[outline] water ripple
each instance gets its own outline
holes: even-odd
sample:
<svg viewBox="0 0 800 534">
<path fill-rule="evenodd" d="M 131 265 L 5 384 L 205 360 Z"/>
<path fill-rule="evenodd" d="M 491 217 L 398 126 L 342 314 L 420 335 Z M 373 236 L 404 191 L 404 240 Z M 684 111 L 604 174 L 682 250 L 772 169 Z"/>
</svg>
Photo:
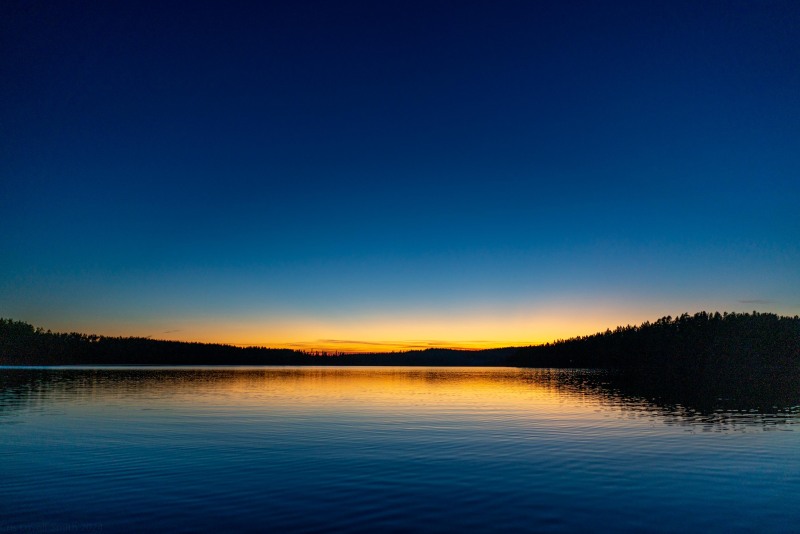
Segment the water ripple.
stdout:
<svg viewBox="0 0 800 534">
<path fill-rule="evenodd" d="M 800 432 L 796 432 L 800 414 L 796 400 L 749 407 L 730 397 L 681 401 L 626 390 L 603 373 L 575 370 L 370 368 L 366 369 L 270 368 L 234 369 L 0 369 L 0 503 L 0 530 L 214 531 L 221 530 L 262 530 L 367 532 L 376 530 L 440 532 L 458 530 L 505 531 L 645 530 L 670 532 L 687 530 L 792 532 L 800 519 Z"/>
</svg>

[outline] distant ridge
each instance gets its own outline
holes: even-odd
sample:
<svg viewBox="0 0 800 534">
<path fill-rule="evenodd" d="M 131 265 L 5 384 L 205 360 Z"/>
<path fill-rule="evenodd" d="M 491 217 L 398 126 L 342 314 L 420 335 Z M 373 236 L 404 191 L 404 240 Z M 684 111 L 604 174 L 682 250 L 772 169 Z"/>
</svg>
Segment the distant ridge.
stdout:
<svg viewBox="0 0 800 534">
<path fill-rule="evenodd" d="M 571 367 L 620 369 L 674 375 L 701 374 L 710 371 L 729 374 L 759 368 L 800 370 L 800 317 L 783 317 L 770 313 L 714 313 L 700 312 L 693 315 L 686 314 L 673 318 L 669 316 L 637 326 L 626 326 L 594 334 L 536 346 L 469 351 L 450 349 L 432 349 L 392 353 L 317 355 L 294 350 L 154 340 L 148 338 L 99 336 L 76 333 L 54 333 L 24 322 L 0 318 L 0 365 L 389 365 Z"/>
</svg>

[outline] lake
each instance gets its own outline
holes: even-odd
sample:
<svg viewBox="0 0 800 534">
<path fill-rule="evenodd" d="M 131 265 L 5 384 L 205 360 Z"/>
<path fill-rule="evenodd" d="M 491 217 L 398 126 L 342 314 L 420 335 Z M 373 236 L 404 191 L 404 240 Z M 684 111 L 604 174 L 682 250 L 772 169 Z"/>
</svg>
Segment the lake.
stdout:
<svg viewBox="0 0 800 534">
<path fill-rule="evenodd" d="M 799 532 L 800 516 L 800 409 L 796 404 L 742 407 L 722 397 L 712 410 L 625 393 L 600 371 L 499 368 L 319 367 L 215 368 L 4 368 L 0 369 L 0 532 L 96 532 L 269 530 L 293 532 L 444 531 L 738 531 Z"/>
</svg>

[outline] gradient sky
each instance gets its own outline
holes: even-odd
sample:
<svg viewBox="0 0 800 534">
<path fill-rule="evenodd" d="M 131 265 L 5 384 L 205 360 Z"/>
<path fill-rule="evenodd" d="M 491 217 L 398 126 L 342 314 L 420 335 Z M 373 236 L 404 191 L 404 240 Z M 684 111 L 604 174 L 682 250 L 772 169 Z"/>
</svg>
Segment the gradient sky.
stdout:
<svg viewBox="0 0 800 534">
<path fill-rule="evenodd" d="M 20 2 L 0 2 L 0 315 L 61 331 L 337 350 L 439 346 L 473 347 L 536 343 L 686 312 L 756 310 L 800 314 L 800 3 L 795 1 L 721 2 L 468 2 Z"/>
</svg>

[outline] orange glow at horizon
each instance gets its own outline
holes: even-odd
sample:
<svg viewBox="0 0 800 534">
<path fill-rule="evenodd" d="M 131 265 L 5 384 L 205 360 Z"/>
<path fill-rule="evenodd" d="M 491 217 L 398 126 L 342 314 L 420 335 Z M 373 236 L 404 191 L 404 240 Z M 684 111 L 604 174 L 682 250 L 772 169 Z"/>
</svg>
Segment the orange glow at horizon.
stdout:
<svg viewBox="0 0 800 534">
<path fill-rule="evenodd" d="M 469 350 L 534 345 L 572 337 L 591 334 L 621 325 L 638 324 L 646 320 L 654 320 L 663 315 L 613 307 L 549 307 L 547 311 L 524 312 L 520 311 L 471 310 L 449 314 L 377 314 L 368 316 L 321 318 L 295 317 L 247 317 L 219 319 L 210 317 L 194 318 L 149 319 L 146 327 L 139 324 L 118 324 L 97 333 L 102 335 L 137 336 L 168 340 L 293 349 L 311 352 L 343 353 L 394 352 L 432 348 L 451 348 Z"/>
</svg>

